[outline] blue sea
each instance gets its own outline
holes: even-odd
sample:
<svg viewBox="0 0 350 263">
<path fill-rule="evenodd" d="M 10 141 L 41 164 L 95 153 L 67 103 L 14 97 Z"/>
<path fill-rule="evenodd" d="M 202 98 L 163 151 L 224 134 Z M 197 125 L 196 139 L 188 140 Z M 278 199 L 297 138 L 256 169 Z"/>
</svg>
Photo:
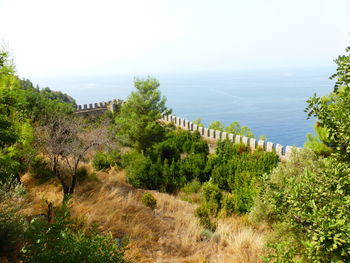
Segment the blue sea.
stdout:
<svg viewBox="0 0 350 263">
<path fill-rule="evenodd" d="M 303 146 L 306 134 L 313 131 L 314 119 L 307 119 L 307 115 L 304 111 L 307 105 L 306 100 L 315 93 L 319 95 L 326 95 L 333 89 L 334 81 L 329 79 L 330 75 L 335 72 L 335 68 L 309 68 L 303 69 L 253 70 L 222 72 L 178 73 L 163 73 L 150 75 L 159 80 L 162 95 L 166 96 L 168 107 L 172 108 L 175 115 L 190 120 L 200 117 L 205 126 L 214 121 L 219 121 L 228 126 L 232 121 L 237 121 L 242 125 L 250 127 L 256 136 L 265 135 L 269 141 L 285 145 Z M 75 98 L 78 104 L 92 103 L 117 99 L 126 99 L 128 95 L 133 89 L 134 75 L 116 75 L 115 76 L 50 78 L 42 78 L 32 79 L 35 84 L 64 92 Z"/>
</svg>

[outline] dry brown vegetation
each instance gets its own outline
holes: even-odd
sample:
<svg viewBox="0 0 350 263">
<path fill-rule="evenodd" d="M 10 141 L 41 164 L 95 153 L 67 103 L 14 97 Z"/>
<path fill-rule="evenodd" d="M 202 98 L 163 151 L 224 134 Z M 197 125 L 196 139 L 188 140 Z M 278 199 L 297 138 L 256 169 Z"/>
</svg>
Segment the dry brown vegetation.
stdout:
<svg viewBox="0 0 350 263">
<path fill-rule="evenodd" d="M 211 235 L 206 235 L 194 214 L 195 205 L 181 200 L 177 197 L 162 193 L 150 191 L 157 200 L 157 208 L 153 211 L 142 204 L 141 199 L 144 190 L 136 189 L 126 183 L 123 171 L 112 170 L 108 173 L 98 171 L 97 175 L 99 180 L 87 180 L 77 186 L 72 202 L 72 214 L 79 221 L 88 224 L 97 223 L 103 232 L 111 232 L 116 237 L 130 236 L 128 255 L 135 262 L 185 262 L 189 263 L 202 262 L 261 262 L 260 257 L 263 245 L 264 228 L 255 228 L 250 225 L 246 217 L 232 217 L 219 220 L 217 231 Z M 62 202 L 62 190 L 60 185 L 54 181 L 40 184 L 27 174 L 22 178 L 29 192 L 30 208 L 22 211 L 28 215 L 43 213 L 46 205 L 46 200 L 58 205 Z"/>
</svg>

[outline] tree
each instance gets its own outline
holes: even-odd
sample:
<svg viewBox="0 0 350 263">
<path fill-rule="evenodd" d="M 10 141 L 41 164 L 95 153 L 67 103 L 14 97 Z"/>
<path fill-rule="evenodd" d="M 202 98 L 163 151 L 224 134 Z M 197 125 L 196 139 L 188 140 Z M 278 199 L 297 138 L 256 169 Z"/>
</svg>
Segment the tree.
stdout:
<svg viewBox="0 0 350 263">
<path fill-rule="evenodd" d="M 319 139 L 329 147 L 340 153 L 340 155 L 348 160 L 350 159 L 350 46 L 346 50 L 349 54 L 345 55 L 339 56 L 335 61 L 338 66 L 337 71 L 331 78 L 336 80 L 333 92 L 332 92 L 327 96 L 317 97 L 316 94 L 307 101 L 309 105 L 305 110 L 310 118 L 312 116 L 317 117 L 317 125 L 323 129 L 323 137 Z"/>
<path fill-rule="evenodd" d="M 220 131 L 224 131 L 225 128 L 224 123 L 223 125 L 220 121 L 217 121 L 210 123 L 208 128 L 211 129 Z"/>
<path fill-rule="evenodd" d="M 238 135 L 245 136 L 251 138 L 255 138 L 254 134 L 253 133 L 249 127 L 245 126 L 240 126 L 240 124 L 236 121 L 234 122 L 233 122 L 228 126 L 225 129 L 226 132 L 231 133 Z"/>
<path fill-rule="evenodd" d="M 162 140 L 165 130 L 158 121 L 161 118 L 162 114 L 170 114 L 172 111 L 165 106 L 166 98 L 161 96 L 159 89 L 159 82 L 154 78 L 150 77 L 146 79 L 135 79 L 134 84 L 136 91 L 133 91 L 129 96 L 126 102 L 122 105 L 121 110 L 115 121 L 117 134 L 117 139 L 123 143 L 132 146 L 141 152 L 150 148 L 154 143 Z"/>
<path fill-rule="evenodd" d="M 51 167 L 54 175 L 61 183 L 65 200 L 67 196 L 73 194 L 77 180 L 77 171 L 81 162 L 83 161 L 87 153 L 95 146 L 105 143 L 107 140 L 106 129 L 102 125 L 98 128 L 89 127 L 82 120 L 71 115 L 57 114 L 52 116 L 45 125 L 37 127 L 36 132 L 36 147 L 50 159 Z M 62 174 L 62 168 L 65 164 L 70 172 L 68 178 Z"/>
<path fill-rule="evenodd" d="M 202 119 L 199 117 L 198 117 L 192 122 L 195 124 L 199 127 L 204 127 L 203 122 L 202 124 Z"/>
</svg>

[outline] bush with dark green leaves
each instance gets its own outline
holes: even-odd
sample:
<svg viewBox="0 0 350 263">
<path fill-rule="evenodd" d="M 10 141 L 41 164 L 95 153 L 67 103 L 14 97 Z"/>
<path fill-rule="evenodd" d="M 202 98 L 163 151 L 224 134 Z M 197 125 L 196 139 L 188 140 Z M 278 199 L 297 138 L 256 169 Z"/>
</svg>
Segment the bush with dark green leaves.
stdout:
<svg viewBox="0 0 350 263">
<path fill-rule="evenodd" d="M 52 222 L 50 223 L 45 220 L 37 219 L 32 221 L 30 226 L 26 234 L 26 244 L 22 250 L 22 262 L 29 263 L 37 262 L 58 263 L 62 262 L 73 263 L 80 262 L 103 263 L 107 262 L 120 263 L 127 262 L 124 258 L 124 253 L 126 249 L 126 241 L 115 239 L 110 235 L 102 235 L 98 233 L 97 228 L 91 228 L 85 231 L 80 229 L 76 230 L 72 228 L 72 222 L 70 218 L 69 208 L 65 205 L 60 209 L 56 212 Z"/>
<path fill-rule="evenodd" d="M 48 162 L 44 159 L 40 157 L 36 157 L 32 162 L 30 166 L 30 172 L 34 177 L 35 178 L 41 181 L 46 181 L 54 177 L 54 175 L 52 171 Z"/>
<path fill-rule="evenodd" d="M 121 163 L 122 159 L 121 155 L 119 151 L 114 150 L 106 153 L 100 151 L 95 153 L 92 160 L 92 164 L 95 170 L 99 171 L 102 170 L 107 169 L 113 166 L 121 167 L 122 165 Z"/>
</svg>

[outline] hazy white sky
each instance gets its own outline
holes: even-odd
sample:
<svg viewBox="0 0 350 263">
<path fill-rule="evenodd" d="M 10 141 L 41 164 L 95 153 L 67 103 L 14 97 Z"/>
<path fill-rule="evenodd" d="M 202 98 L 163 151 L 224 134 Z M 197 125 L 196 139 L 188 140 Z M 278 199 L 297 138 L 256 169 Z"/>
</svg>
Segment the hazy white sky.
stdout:
<svg viewBox="0 0 350 263">
<path fill-rule="evenodd" d="M 345 47 L 350 45 L 350 0 L 344 0 L 115 0 L 0 0 L 0 39 L 8 42 L 13 52 L 19 75 L 27 78 L 53 76 L 119 74 L 142 74 L 162 72 L 176 72 L 247 69 L 284 67 L 323 66 L 331 65 L 334 58 L 344 52 Z"/>
</svg>

